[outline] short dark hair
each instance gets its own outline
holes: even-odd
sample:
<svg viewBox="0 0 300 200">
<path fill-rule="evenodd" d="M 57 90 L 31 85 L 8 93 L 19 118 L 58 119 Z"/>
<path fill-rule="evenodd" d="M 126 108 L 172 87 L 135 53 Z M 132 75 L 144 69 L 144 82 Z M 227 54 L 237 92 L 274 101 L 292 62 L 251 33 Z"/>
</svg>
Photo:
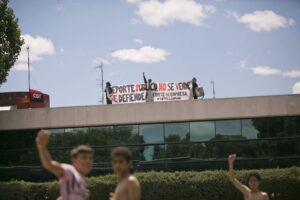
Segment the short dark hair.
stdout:
<svg viewBox="0 0 300 200">
<path fill-rule="evenodd" d="M 254 177 L 259 181 L 261 181 L 261 177 L 259 173 L 257 172 L 251 172 L 247 174 L 246 179 L 246 183 L 248 186 L 250 178 L 250 177 Z"/>
<path fill-rule="evenodd" d="M 127 162 L 132 161 L 132 152 L 126 147 L 117 147 L 113 149 L 111 155 L 112 158 L 117 157 L 123 157 Z"/>
<path fill-rule="evenodd" d="M 76 147 L 71 150 L 71 158 L 76 158 L 79 154 L 83 153 L 94 154 L 94 151 L 90 146 L 86 145 L 80 145 Z"/>
</svg>

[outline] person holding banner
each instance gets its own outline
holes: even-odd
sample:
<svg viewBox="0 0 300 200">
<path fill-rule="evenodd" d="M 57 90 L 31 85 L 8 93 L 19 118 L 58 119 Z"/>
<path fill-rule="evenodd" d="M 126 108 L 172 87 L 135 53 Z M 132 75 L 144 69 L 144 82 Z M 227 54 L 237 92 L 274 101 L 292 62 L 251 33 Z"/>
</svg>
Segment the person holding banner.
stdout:
<svg viewBox="0 0 300 200">
<path fill-rule="evenodd" d="M 146 85 L 146 102 L 154 102 L 154 98 L 153 94 L 155 90 L 156 91 L 157 90 L 157 86 L 156 83 L 154 83 L 153 84 L 152 79 L 148 79 L 148 81 L 145 76 L 145 72 L 143 72 L 143 76 L 144 82 Z"/>
<path fill-rule="evenodd" d="M 187 82 L 187 85 L 190 90 L 190 98 L 189 98 L 190 100 L 194 99 L 198 99 L 198 98 L 196 91 L 197 87 L 198 89 L 197 79 L 194 77 L 191 81 Z"/>
<path fill-rule="evenodd" d="M 113 90 L 111 86 L 111 83 L 110 82 L 106 82 L 106 86 L 105 90 L 106 96 L 106 103 L 108 104 L 112 104 L 111 96 L 113 92 Z"/>
</svg>

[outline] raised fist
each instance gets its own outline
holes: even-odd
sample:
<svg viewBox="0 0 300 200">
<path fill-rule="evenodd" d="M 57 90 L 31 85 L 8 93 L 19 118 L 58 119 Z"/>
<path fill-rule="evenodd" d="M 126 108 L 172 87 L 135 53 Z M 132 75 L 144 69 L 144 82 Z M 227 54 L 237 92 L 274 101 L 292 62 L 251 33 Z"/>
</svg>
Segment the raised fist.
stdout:
<svg viewBox="0 0 300 200">
<path fill-rule="evenodd" d="M 46 146 L 49 142 L 50 137 L 50 133 L 49 132 L 42 129 L 38 132 L 38 133 L 36 137 L 36 142 L 37 146 Z"/>
<path fill-rule="evenodd" d="M 228 156 L 228 161 L 230 162 L 234 162 L 236 159 L 236 154 L 232 154 Z"/>
</svg>

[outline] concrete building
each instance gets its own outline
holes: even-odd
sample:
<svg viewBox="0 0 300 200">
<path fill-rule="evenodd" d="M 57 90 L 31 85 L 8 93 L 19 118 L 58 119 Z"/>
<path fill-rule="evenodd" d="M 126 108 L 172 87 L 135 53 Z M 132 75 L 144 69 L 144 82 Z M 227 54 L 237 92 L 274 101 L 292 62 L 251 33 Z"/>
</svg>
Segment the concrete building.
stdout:
<svg viewBox="0 0 300 200">
<path fill-rule="evenodd" d="M 44 180 L 49 178 L 40 171 L 40 165 L 34 143 L 34 138 L 38 129 L 43 128 L 49 129 L 52 133 L 49 149 L 54 159 L 64 162 L 68 161 L 68 151 L 73 146 L 84 143 L 92 145 L 95 149 L 95 165 L 92 175 L 110 172 L 110 152 L 113 147 L 121 145 L 129 146 L 134 154 L 133 170 L 164 170 L 168 171 L 181 170 L 197 170 L 226 168 L 226 158 L 229 153 L 237 153 L 240 159 L 237 163 L 238 168 L 248 168 L 285 167 L 300 164 L 300 95 L 279 95 L 277 96 L 266 96 L 214 99 L 152 103 L 113 105 L 87 106 L 56 108 L 41 108 L 6 111 L 0 112 L 0 171 L 2 179 L 6 180 L 10 178 L 22 178 L 28 180 Z"/>
<path fill-rule="evenodd" d="M 15 109 L 19 109 L 38 108 L 49 108 L 50 102 L 49 103 L 50 100 L 49 95 L 45 94 L 42 94 L 42 101 L 38 101 L 40 102 L 30 100 L 30 96 L 28 92 L 6 92 L 4 93 L 0 93 L 0 108 L 3 107 L 11 107 Z"/>
</svg>

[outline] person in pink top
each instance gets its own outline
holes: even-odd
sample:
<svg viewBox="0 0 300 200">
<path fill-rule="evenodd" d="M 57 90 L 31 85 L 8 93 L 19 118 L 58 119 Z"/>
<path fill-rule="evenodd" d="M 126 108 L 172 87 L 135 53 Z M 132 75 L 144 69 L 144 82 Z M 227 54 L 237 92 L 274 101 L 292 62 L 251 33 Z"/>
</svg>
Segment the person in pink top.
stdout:
<svg viewBox="0 0 300 200">
<path fill-rule="evenodd" d="M 244 198 L 244 200 L 269 200 L 268 194 L 259 190 L 259 187 L 261 179 L 260 175 L 256 172 L 251 172 L 247 175 L 246 179 L 246 183 L 247 185 L 242 184 L 240 181 L 235 178 L 233 169 L 234 167 L 234 162 L 236 159 L 236 154 L 230 154 L 228 158 L 229 169 L 228 176 L 231 183 L 243 194 Z"/>
<path fill-rule="evenodd" d="M 71 150 L 71 155 L 72 165 L 68 164 L 60 163 L 53 160 L 48 152 L 46 147 L 49 142 L 50 137 L 50 133 L 42 129 L 38 133 L 36 139 L 36 144 L 41 162 L 43 167 L 55 175 L 59 179 L 60 195 L 59 200 L 85 200 L 89 199 L 89 192 L 86 188 L 86 184 L 84 178 L 90 171 L 92 167 L 93 161 L 93 156 L 94 152 L 92 148 L 86 145 L 80 145 Z"/>
</svg>

